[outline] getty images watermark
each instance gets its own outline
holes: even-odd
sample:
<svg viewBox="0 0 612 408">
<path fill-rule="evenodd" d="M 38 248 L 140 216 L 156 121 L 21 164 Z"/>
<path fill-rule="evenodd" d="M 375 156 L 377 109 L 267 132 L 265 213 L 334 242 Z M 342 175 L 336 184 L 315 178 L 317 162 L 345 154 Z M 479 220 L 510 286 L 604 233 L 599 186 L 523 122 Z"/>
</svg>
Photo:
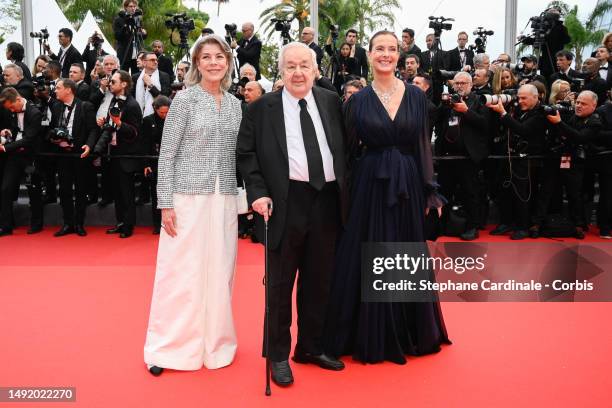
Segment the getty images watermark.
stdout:
<svg viewBox="0 0 612 408">
<path fill-rule="evenodd" d="M 362 245 L 361 276 L 362 300 L 368 302 L 428 302 L 437 300 L 446 301 L 612 301 L 612 260 L 612 244 L 557 243 L 383 243 L 366 243 Z"/>
</svg>

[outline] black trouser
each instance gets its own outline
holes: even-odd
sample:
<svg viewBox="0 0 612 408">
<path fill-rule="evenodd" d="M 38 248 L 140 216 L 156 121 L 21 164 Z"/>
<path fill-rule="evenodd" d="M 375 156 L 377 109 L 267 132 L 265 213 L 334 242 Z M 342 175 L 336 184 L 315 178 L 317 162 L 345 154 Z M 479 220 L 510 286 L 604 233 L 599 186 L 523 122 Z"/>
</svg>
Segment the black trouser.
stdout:
<svg viewBox="0 0 612 408">
<path fill-rule="evenodd" d="M 100 170 L 101 174 L 101 194 L 102 200 L 107 201 L 112 201 L 114 194 L 116 180 L 113 180 L 113 173 L 111 164 L 111 160 L 103 158 L 101 164 Z"/>
<path fill-rule="evenodd" d="M 52 200 L 57 198 L 57 188 L 56 175 L 58 171 L 57 164 L 57 157 L 51 156 L 41 156 L 36 158 L 37 169 L 42 178 L 43 183 L 45 187 L 46 197 Z"/>
<path fill-rule="evenodd" d="M 146 178 L 150 183 L 151 205 L 153 226 L 158 229 L 161 228 L 161 210 L 157 208 L 157 181 L 158 179 L 157 166 L 156 164 L 150 167 L 155 170 Z"/>
<path fill-rule="evenodd" d="M 63 213 L 64 224 L 71 226 L 78 225 L 82 226 L 84 222 L 87 204 L 87 195 L 88 179 L 91 162 L 87 159 L 82 159 L 78 157 L 60 157 L 58 161 L 60 192 L 60 201 Z"/>
<path fill-rule="evenodd" d="M 609 232 L 612 227 L 612 155 L 603 155 L 588 158 L 589 167 L 592 167 L 598 178 L 599 190 L 599 197 L 597 209 L 597 223 L 600 231 Z"/>
<path fill-rule="evenodd" d="M 43 206 L 42 195 L 43 177 L 38 167 L 38 157 L 33 168 L 32 166 L 32 171 L 28 178 L 26 185 L 28 192 L 30 207 L 30 224 L 31 228 L 36 229 L 42 228 L 43 224 Z"/>
<path fill-rule="evenodd" d="M 465 209 L 467 218 L 466 229 L 468 230 L 479 226 L 481 219 L 480 214 L 482 210 L 481 199 L 481 195 L 482 187 L 479 178 L 479 165 L 470 160 L 440 160 L 439 167 L 438 181 L 441 187 L 440 192 L 444 196 L 452 203 L 461 202 Z"/>
<path fill-rule="evenodd" d="M 123 231 L 132 231 L 135 224 L 136 214 L 134 177 L 134 173 L 124 171 L 121 165 L 121 159 L 113 159 L 110 164 L 114 183 L 113 186 L 113 195 L 117 224 L 123 224 Z"/>
<path fill-rule="evenodd" d="M 298 270 L 297 293 L 298 333 L 296 351 L 317 354 L 322 354 L 321 340 L 330 288 L 337 231 L 340 223 L 338 201 L 338 188 L 335 182 L 326 184 L 322 191 L 318 192 L 307 183 L 290 181 L 287 204 L 287 212 L 284 232 L 278 249 L 269 252 L 269 278 L 268 282 L 270 319 L 269 330 L 269 347 L 271 361 L 283 361 L 288 359 L 291 347 L 292 295 L 295 278 Z"/>
<path fill-rule="evenodd" d="M 19 154 L 9 153 L 0 153 L 0 228 L 7 231 L 11 231 L 14 227 L 13 203 L 18 197 L 20 183 L 25 171 L 26 166 L 32 162 L 30 158 Z"/>
<path fill-rule="evenodd" d="M 569 215 L 572 222 L 577 226 L 585 227 L 583 204 L 581 195 L 584 170 L 584 163 L 572 159 L 570 165 L 570 169 L 560 169 L 561 158 L 545 160 L 542 172 L 540 190 L 537 198 L 533 217 L 532 218 L 534 224 L 540 225 L 544 222 L 545 218 L 550 212 L 550 204 L 556 192 L 559 187 L 565 187 L 566 195 L 569 206 Z"/>
<path fill-rule="evenodd" d="M 530 224 L 530 207 L 535 200 L 537 192 L 536 178 L 536 164 L 533 160 L 525 159 L 512 159 L 511 164 L 507 161 L 503 161 L 500 168 L 498 183 L 501 187 L 499 195 L 500 224 L 513 225 L 519 230 L 527 230 Z"/>
</svg>

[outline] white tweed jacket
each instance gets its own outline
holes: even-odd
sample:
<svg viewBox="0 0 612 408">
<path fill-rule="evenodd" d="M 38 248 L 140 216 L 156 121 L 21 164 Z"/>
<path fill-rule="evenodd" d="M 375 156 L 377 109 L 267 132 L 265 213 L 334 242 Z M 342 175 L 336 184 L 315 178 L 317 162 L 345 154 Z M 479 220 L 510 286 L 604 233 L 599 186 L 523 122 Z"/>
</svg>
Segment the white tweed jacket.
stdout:
<svg viewBox="0 0 612 408">
<path fill-rule="evenodd" d="M 214 97 L 199 86 L 195 85 L 178 92 L 171 105 L 164 126 L 158 164 L 158 181 L 157 192 L 159 209 L 173 208 L 173 194 L 207 194 L 214 193 L 217 177 L 219 180 L 219 193 L 237 195 L 236 170 L 236 142 L 242 115 L 240 103 L 234 96 L 224 91 L 219 111 Z"/>
</svg>

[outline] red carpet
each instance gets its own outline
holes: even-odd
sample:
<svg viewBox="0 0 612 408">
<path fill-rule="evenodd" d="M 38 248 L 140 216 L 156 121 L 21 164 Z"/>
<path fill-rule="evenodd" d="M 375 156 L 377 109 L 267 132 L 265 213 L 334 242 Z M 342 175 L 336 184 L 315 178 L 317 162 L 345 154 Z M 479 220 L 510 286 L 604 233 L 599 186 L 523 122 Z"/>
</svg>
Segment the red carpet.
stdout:
<svg viewBox="0 0 612 408">
<path fill-rule="evenodd" d="M 239 342 L 238 354 L 232 366 L 216 371 L 177 372 L 167 371 L 157 379 L 148 373 L 142 361 L 143 347 L 153 280 L 157 240 L 148 229 L 137 229 L 135 237 L 125 240 L 104 234 L 103 228 L 88 228 L 90 236 L 54 238 L 50 229 L 34 236 L 26 236 L 23 227 L 11 237 L 0 237 L 0 386 L 72 386 L 77 388 L 77 403 L 0 403 L 0 407 L 167 407 L 176 408 L 199 407 L 308 406 L 497 407 L 597 407 L 610 406 L 612 348 L 611 303 L 443 303 L 445 319 L 453 344 L 435 355 L 410 359 L 404 367 L 388 363 L 366 366 L 344 358 L 347 366 L 344 372 L 329 372 L 316 367 L 292 364 L 297 383 L 287 389 L 274 388 L 272 397 L 264 397 L 264 361 L 260 356 L 263 309 L 263 247 L 240 241 L 234 305 Z"/>
</svg>

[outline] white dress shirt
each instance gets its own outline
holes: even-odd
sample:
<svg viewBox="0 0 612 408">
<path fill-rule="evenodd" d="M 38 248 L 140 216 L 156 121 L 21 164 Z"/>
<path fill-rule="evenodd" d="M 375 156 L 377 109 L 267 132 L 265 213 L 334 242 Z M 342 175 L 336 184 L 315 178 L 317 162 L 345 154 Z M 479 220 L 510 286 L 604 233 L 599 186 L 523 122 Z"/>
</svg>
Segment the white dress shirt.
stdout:
<svg viewBox="0 0 612 408">
<path fill-rule="evenodd" d="M 284 88 L 282 93 L 283 111 L 287 144 L 287 148 L 289 164 L 289 179 L 297 181 L 308 182 L 309 178 L 308 165 L 305 147 L 301 129 L 299 100 L 293 96 Z M 322 158 L 325 177 L 326 182 L 330 182 L 336 179 L 333 166 L 333 157 L 329 148 L 322 122 L 312 91 L 309 91 L 305 98 L 307 105 L 308 112 L 312 119 L 314 125 L 318 143 Z"/>
<path fill-rule="evenodd" d="M 605 80 L 607 80 L 609 65 L 607 62 L 606 64 L 601 66 L 599 72 L 600 77 Z"/>
</svg>

